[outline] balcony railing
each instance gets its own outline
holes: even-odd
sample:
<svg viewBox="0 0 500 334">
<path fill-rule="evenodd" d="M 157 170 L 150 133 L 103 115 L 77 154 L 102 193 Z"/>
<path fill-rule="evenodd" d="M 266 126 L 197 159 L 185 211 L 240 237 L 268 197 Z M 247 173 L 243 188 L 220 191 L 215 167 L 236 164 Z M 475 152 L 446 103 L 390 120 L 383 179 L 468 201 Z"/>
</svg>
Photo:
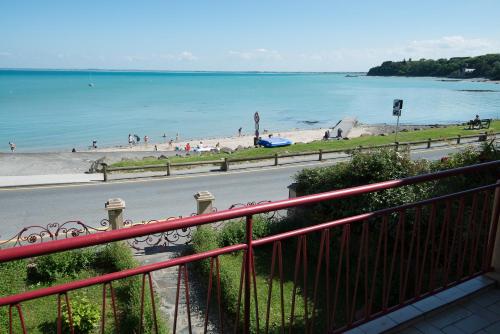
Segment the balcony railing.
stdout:
<svg viewBox="0 0 500 334">
<path fill-rule="evenodd" d="M 70 305 L 70 292 L 94 285 L 103 285 L 103 301 L 114 281 L 137 275 L 142 275 L 142 308 L 144 308 L 144 292 L 150 289 L 152 297 L 154 290 L 150 273 L 164 268 L 178 267 L 178 275 L 173 333 L 177 332 L 181 290 L 185 295 L 182 307 L 186 308 L 190 333 L 191 302 L 188 268 L 198 261 L 209 260 L 211 273 L 206 278 L 206 305 L 201 307 L 205 313 L 204 329 L 206 333 L 213 298 L 217 299 L 217 317 L 211 321 L 218 324 L 218 331 L 251 332 L 269 332 L 274 325 L 273 331 L 286 332 L 341 332 L 482 274 L 490 271 L 500 209 L 500 183 L 489 184 L 421 201 L 324 222 L 256 239 L 252 237 L 254 216 L 284 210 L 314 205 L 394 188 L 434 181 L 454 176 L 487 173 L 498 178 L 500 161 L 486 163 L 402 179 L 394 180 L 279 201 L 235 208 L 203 215 L 182 218 L 83 236 L 0 250 L 0 263 L 85 247 L 243 218 L 246 223 L 246 238 L 245 242 L 108 274 L 8 296 L 0 296 L 0 307 L 9 307 L 9 324 L 19 321 L 24 331 L 24 312 L 37 312 L 23 309 L 22 302 L 52 295 L 57 297 L 60 305 L 64 299 Z M 225 312 L 221 298 L 221 256 L 242 253 L 241 277 L 237 310 L 233 317 L 221 315 Z M 268 270 L 259 262 L 258 253 L 266 248 L 271 256 L 265 262 Z M 272 292 L 276 288 L 280 290 L 278 307 L 271 307 Z M 257 284 L 266 285 L 267 293 L 265 300 L 257 294 Z M 284 285 L 291 282 L 293 286 L 291 296 L 284 296 Z M 279 323 L 270 323 L 270 315 L 279 313 Z M 102 304 L 102 313 L 106 315 L 106 303 Z M 18 317 L 13 317 L 12 309 L 17 309 Z M 257 275 L 266 276 L 265 280 L 257 279 Z M 57 316 L 61 322 L 61 312 Z"/>
</svg>

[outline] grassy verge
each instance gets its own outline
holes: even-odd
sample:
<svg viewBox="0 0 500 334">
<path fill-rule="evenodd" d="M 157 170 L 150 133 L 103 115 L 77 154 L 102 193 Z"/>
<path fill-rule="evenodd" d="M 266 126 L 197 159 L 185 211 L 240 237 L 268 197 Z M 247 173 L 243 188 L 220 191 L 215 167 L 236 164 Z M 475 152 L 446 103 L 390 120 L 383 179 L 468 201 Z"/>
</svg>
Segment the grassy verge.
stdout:
<svg viewBox="0 0 500 334">
<path fill-rule="evenodd" d="M 97 247 L 84 250 L 71 251 L 39 257 L 35 259 L 15 261 L 0 264 L 0 295 L 5 296 L 101 275 L 107 273 L 136 267 L 137 264 L 128 247 L 120 243 L 116 243 L 101 247 Z M 119 324 L 118 333 L 134 333 L 138 332 L 140 321 L 140 307 L 141 277 L 136 276 L 118 281 L 113 283 L 117 299 L 117 305 L 119 316 Z M 27 333 L 56 333 L 57 305 L 57 296 L 49 296 L 28 301 L 21 304 L 26 323 Z M 102 285 L 96 285 L 67 293 L 70 297 L 73 311 L 81 298 L 89 301 L 86 314 L 95 314 L 90 326 L 91 331 L 79 331 L 83 333 L 98 333 L 100 329 L 102 305 Z M 116 333 L 115 326 L 111 305 L 111 296 L 108 288 L 106 299 L 106 333 Z M 154 333 L 150 302 L 148 301 L 145 310 L 144 333 Z M 8 333 L 8 307 L 0 307 L 0 333 Z M 21 332 L 17 312 L 14 310 L 14 333 Z M 160 333 L 167 333 L 166 325 L 160 320 Z M 158 310 L 157 315 L 161 318 Z"/>
<path fill-rule="evenodd" d="M 110 167 L 125 167 L 164 164 L 168 161 L 173 162 L 193 162 L 222 159 L 227 157 L 234 158 L 249 158 L 268 155 L 271 156 L 277 153 L 294 153 L 315 151 L 320 150 L 351 149 L 360 146 L 372 146 L 393 143 L 395 138 L 392 134 L 387 136 L 367 136 L 338 141 L 335 140 L 327 141 L 320 140 L 308 143 L 298 143 L 291 146 L 275 148 L 254 148 L 239 150 L 230 154 L 224 153 L 206 153 L 183 157 L 171 157 L 168 159 L 150 159 L 123 161 L 112 164 Z M 424 141 L 429 138 L 436 139 L 455 137 L 459 135 L 463 136 L 484 133 L 485 130 L 465 130 L 463 126 L 448 126 L 446 127 L 427 129 L 416 131 L 401 132 L 398 136 L 398 142 Z M 500 120 L 496 120 L 492 122 L 488 132 L 496 132 L 500 131 Z"/>
</svg>

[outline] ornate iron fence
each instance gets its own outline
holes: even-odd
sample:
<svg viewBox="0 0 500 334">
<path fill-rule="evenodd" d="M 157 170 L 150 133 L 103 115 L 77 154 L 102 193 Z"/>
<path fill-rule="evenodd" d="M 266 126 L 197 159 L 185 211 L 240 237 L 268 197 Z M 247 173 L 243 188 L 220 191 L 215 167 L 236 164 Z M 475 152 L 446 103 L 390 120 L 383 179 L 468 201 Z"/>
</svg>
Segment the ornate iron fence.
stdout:
<svg viewBox="0 0 500 334">
<path fill-rule="evenodd" d="M 102 219 L 99 223 L 97 227 L 90 226 L 81 221 L 76 220 L 72 221 L 68 221 L 61 224 L 56 222 L 47 224 L 46 226 L 36 225 L 25 227 L 20 231 L 11 237 L 0 242 L 0 248 L 20 246 L 50 241 L 63 239 L 71 237 L 75 237 L 100 232 L 109 231 L 111 228 L 109 221 L 106 219 Z"/>
</svg>

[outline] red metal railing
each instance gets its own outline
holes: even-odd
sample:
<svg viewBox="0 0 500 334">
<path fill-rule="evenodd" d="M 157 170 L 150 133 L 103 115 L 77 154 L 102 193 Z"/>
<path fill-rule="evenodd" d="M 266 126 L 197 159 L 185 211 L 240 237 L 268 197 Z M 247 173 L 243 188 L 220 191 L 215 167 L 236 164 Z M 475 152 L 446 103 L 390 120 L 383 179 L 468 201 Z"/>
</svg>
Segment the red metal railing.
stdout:
<svg viewBox="0 0 500 334">
<path fill-rule="evenodd" d="M 482 164 L 397 180 L 389 181 L 285 200 L 133 227 L 125 229 L 8 249 L 0 250 L 0 263 L 25 258 L 132 238 L 239 218 L 246 217 L 246 242 L 130 269 L 13 295 L 0 297 L 0 306 L 9 306 L 9 325 L 13 324 L 12 309 L 17 309 L 21 329 L 25 332 L 22 302 L 51 295 L 58 296 L 59 311 L 57 317 L 60 325 L 62 296 L 66 300 L 71 325 L 70 291 L 98 284 L 103 286 L 102 321 L 106 313 L 106 292 L 109 284 L 115 319 L 117 312 L 114 301 L 112 282 L 136 275 L 142 275 L 141 309 L 144 310 L 145 290 L 150 289 L 155 327 L 157 317 L 155 313 L 151 273 L 164 268 L 178 267 L 177 289 L 173 330 L 177 332 L 181 290 L 184 290 L 189 333 L 191 324 L 188 264 L 202 260 L 210 260 L 204 320 L 204 328 L 206 333 L 212 294 L 217 295 L 219 332 L 232 328 L 236 332 L 265 331 L 336 332 L 348 329 L 490 270 L 491 260 L 500 209 L 499 183 L 491 184 L 418 202 L 356 215 L 272 235 L 256 240 L 252 238 L 253 216 L 264 213 L 334 200 L 471 173 L 499 173 L 500 161 Z M 238 303 L 234 320 L 222 317 L 221 270 L 220 257 L 243 251 Z M 266 308 L 259 307 L 257 288 L 266 285 L 267 293 Z M 274 284 L 280 285 L 278 309 L 271 305 Z M 284 295 L 284 286 L 290 282 L 293 286 L 291 295 Z M 270 267 L 268 274 L 254 268 Z M 269 320 L 277 311 L 280 321 Z M 259 322 L 265 318 L 264 326 Z"/>
</svg>

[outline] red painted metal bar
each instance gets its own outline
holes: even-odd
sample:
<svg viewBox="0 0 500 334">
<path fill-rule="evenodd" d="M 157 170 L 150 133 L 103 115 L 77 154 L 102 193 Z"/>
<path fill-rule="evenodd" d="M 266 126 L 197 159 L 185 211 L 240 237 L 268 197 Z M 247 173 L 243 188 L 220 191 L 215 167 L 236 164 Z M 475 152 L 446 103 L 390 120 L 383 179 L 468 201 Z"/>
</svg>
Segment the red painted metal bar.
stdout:
<svg viewBox="0 0 500 334">
<path fill-rule="evenodd" d="M 246 241 L 247 249 L 246 247 L 245 268 L 245 274 L 244 297 L 244 333 L 248 334 L 250 329 L 250 313 L 251 311 L 250 306 L 250 302 L 251 294 L 250 296 L 251 284 L 253 255 L 252 246 L 252 228 L 253 220 L 251 215 L 246 217 Z"/>
<path fill-rule="evenodd" d="M 162 269 L 200 260 L 237 251 L 246 249 L 246 244 L 239 244 L 217 249 L 184 257 L 172 259 L 148 265 L 141 266 L 136 268 L 125 270 L 90 278 L 41 289 L 31 291 L 11 296 L 0 298 L 0 306 L 15 304 L 24 301 L 51 295 L 53 295 L 94 285 L 113 281 Z"/>
<path fill-rule="evenodd" d="M 21 326 L 22 332 L 23 334 L 27 334 L 24 317 L 20 304 L 16 304 L 14 305 L 9 305 L 9 334 L 12 334 L 13 332 L 13 325 L 12 312 L 12 308 L 15 307 L 18 313 L 19 318 Z"/>
<path fill-rule="evenodd" d="M 387 181 L 301 197 L 257 205 L 248 207 L 238 208 L 207 214 L 166 221 L 160 221 L 155 224 L 149 224 L 91 235 L 77 237 L 15 248 L 0 250 L 0 263 L 3 262 L 73 249 L 80 248 L 152 234 L 196 226 L 219 221 L 232 219 L 272 211 L 276 211 L 298 206 L 316 203 L 328 200 L 339 199 L 357 195 L 439 179 L 452 176 L 476 172 L 494 168 L 498 170 L 500 166 L 500 161 L 494 161 L 485 163 L 406 178 Z"/>
<path fill-rule="evenodd" d="M 237 251 L 247 249 L 247 245 L 243 244 L 238 244 L 205 252 L 148 265 L 91 278 L 27 292 L 11 296 L 0 298 L 0 306 L 19 303 L 23 301 L 61 293 L 97 284 L 101 284 L 128 277 L 183 264 Z M 394 208 L 380 210 L 371 213 L 363 214 L 292 231 L 252 241 L 253 248 L 259 246 L 273 242 L 277 240 L 282 240 L 342 225 L 347 226 L 351 223 L 364 220 L 408 208 L 416 206 L 435 203 L 437 201 L 462 196 L 466 194 L 492 189 L 499 186 L 498 183 L 486 186 L 480 187 L 457 193 Z M 17 250 L 24 248 L 20 246 Z M 0 252 L 10 250 L 10 249 L 0 251 Z M 430 256 L 432 261 L 434 256 Z"/>
</svg>

